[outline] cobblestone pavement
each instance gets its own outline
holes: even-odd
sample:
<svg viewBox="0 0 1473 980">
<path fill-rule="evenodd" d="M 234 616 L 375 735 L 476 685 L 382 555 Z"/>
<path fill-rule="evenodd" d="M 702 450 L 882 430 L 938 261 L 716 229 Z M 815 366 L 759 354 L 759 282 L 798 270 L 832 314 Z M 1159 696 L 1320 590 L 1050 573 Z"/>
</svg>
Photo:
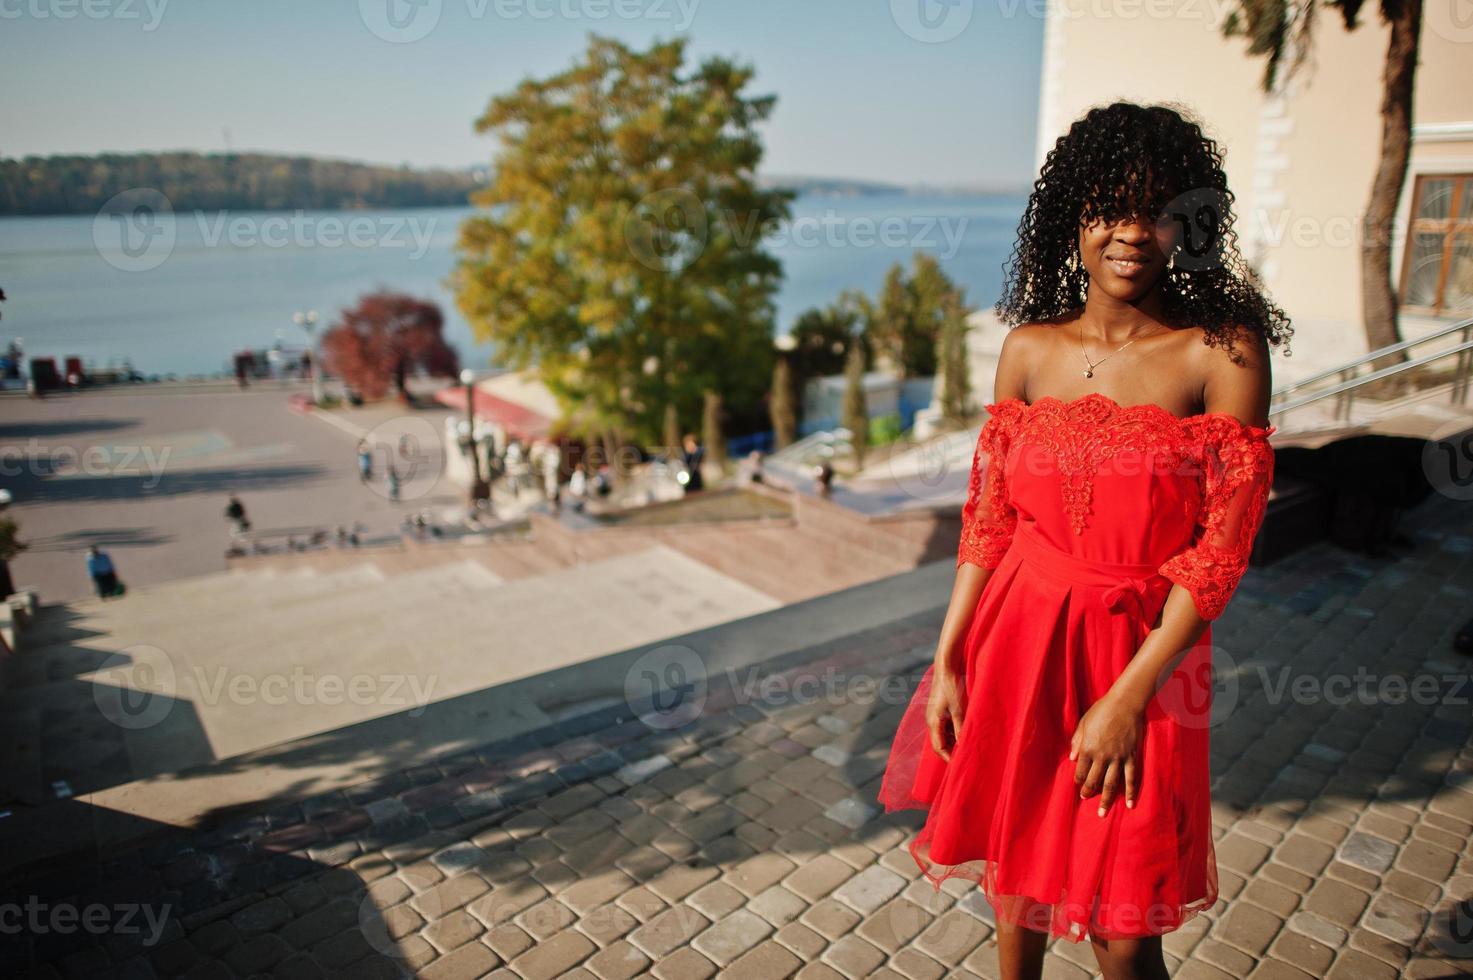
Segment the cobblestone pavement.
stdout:
<svg viewBox="0 0 1473 980">
<path fill-rule="evenodd" d="M 27 921 L 0 966 L 44 976 L 348 976 L 654 978 L 871 976 L 925 978 L 998 975 L 990 911 L 970 883 L 954 880 L 935 892 L 904 848 L 921 814 L 879 814 L 874 800 L 891 735 L 940 625 L 938 612 L 811 649 L 756 676 L 712 677 L 683 704 L 654 703 L 644 721 L 622 706 L 323 797 L 223 819 L 203 832 L 162 831 L 144 846 L 37 870 L 10 890 Z M 1215 818 L 1222 901 L 1166 939 L 1173 975 L 1184 979 L 1461 977 L 1473 971 L 1473 761 L 1468 660 L 1450 652 L 1450 635 L 1473 611 L 1473 507 L 1436 497 L 1407 518 L 1411 543 L 1383 562 L 1320 545 L 1251 575 L 1219 626 L 1221 723 L 1214 728 Z M 1054 942 L 1044 975 L 1062 980 L 1093 975 L 1090 946 Z"/>
</svg>

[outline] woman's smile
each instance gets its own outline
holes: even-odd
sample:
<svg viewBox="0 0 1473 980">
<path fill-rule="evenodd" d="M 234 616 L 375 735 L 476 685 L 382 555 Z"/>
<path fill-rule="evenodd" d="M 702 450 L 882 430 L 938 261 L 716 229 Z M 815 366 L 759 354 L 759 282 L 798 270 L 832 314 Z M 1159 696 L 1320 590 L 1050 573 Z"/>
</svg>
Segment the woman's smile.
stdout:
<svg viewBox="0 0 1473 980">
<path fill-rule="evenodd" d="M 1105 259 L 1107 267 L 1116 275 L 1122 278 L 1134 279 L 1144 275 L 1150 270 L 1152 263 L 1142 256 L 1106 255 Z"/>
</svg>

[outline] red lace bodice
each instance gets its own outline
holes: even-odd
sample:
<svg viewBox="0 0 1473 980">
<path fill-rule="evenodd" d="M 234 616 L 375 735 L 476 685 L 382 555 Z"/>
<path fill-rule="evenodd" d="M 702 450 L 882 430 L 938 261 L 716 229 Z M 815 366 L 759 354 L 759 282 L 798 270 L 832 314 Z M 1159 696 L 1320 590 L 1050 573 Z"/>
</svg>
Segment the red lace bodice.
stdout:
<svg viewBox="0 0 1473 980">
<path fill-rule="evenodd" d="M 995 569 L 1010 546 L 1019 518 L 1034 521 L 1064 550 L 1110 560 L 1156 563 L 1162 575 L 1188 589 L 1202 618 L 1218 618 L 1247 569 L 1248 557 L 1265 512 L 1273 474 L 1273 451 L 1267 439 L 1277 428 L 1255 426 L 1220 411 L 1179 418 L 1157 404 L 1124 405 L 1094 391 L 1068 401 L 1045 395 L 1031 405 L 1016 397 L 991 403 L 974 454 L 957 560 Z"/>
</svg>

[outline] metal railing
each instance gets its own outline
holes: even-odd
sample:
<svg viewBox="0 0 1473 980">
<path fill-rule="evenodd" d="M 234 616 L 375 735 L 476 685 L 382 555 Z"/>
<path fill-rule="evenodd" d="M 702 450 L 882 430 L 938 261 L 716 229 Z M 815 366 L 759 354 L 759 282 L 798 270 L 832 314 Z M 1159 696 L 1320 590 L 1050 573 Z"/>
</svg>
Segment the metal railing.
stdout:
<svg viewBox="0 0 1473 980">
<path fill-rule="evenodd" d="M 1450 393 L 1453 405 L 1466 405 L 1473 368 L 1473 317 L 1447 326 L 1426 335 L 1387 346 L 1317 374 L 1275 389 L 1273 399 L 1276 403 L 1292 393 L 1337 377 L 1339 382 L 1321 390 L 1272 406 L 1269 412 L 1270 420 L 1328 398 L 1336 398 L 1335 420 L 1348 422 L 1357 392 L 1364 387 L 1408 371 L 1422 368 L 1450 357 L 1455 358 L 1454 371 Z M 1362 374 L 1357 373 L 1361 368 L 1378 360 L 1457 333 L 1462 333 L 1459 342 L 1429 354 Z"/>
</svg>

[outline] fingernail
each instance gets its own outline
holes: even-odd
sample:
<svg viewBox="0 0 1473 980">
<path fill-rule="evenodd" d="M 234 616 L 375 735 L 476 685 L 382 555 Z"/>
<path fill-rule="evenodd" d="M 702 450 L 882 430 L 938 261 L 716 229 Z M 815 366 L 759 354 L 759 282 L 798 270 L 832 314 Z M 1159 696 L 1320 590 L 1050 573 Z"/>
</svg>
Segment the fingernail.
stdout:
<svg viewBox="0 0 1473 980">
<path fill-rule="evenodd" d="M 1127 808 L 1133 809 L 1136 803 L 1132 800 L 1127 801 Z"/>
<path fill-rule="evenodd" d="M 1106 813 L 1106 809 L 1103 805 L 1097 810 L 1099 817 L 1104 817 Z"/>
</svg>

